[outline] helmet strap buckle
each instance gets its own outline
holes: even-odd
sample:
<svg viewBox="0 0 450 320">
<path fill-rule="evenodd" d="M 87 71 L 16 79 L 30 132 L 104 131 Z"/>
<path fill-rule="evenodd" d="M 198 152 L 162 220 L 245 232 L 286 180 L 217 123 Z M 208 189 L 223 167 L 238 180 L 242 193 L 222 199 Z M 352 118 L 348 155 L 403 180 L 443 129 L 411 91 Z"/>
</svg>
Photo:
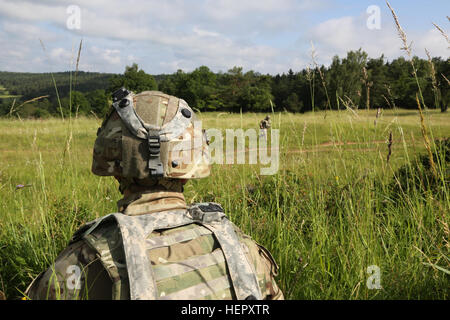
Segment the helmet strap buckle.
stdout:
<svg viewBox="0 0 450 320">
<path fill-rule="evenodd" d="M 148 166 L 149 164 L 150 175 L 156 177 L 162 177 L 163 175 L 163 165 L 160 159 L 160 137 L 158 133 L 153 132 L 149 132 L 147 140 L 148 140 L 149 152 L 149 159 Z"/>
</svg>

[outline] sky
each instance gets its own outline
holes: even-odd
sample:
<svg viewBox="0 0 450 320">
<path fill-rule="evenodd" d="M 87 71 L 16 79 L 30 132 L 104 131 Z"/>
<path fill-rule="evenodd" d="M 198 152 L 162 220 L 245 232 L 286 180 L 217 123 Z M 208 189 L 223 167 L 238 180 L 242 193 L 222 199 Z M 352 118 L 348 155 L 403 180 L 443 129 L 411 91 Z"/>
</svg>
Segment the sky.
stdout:
<svg viewBox="0 0 450 320">
<path fill-rule="evenodd" d="M 172 73 L 180 69 L 187 72 L 206 64 L 213 72 L 225 72 L 235 66 L 243 67 L 244 71 L 252 70 L 265 74 L 285 73 L 289 70 L 298 71 L 312 65 L 312 51 L 317 64 L 329 65 L 333 56 L 344 57 L 349 50 L 363 49 L 374 59 L 383 55 L 389 61 L 405 54 L 386 1 L 376 0 L 365 1 L 333 0 L 177 0 L 169 1 L 137 0 L 0 0 L 0 71 L 31 72 L 52 72 L 74 70 L 80 41 L 83 40 L 79 70 L 95 72 L 123 73 L 126 66 L 136 62 L 145 72 L 152 74 Z M 394 9 L 413 49 L 413 54 L 424 57 L 426 48 L 432 56 L 449 57 L 450 45 L 445 38 L 433 25 L 434 22 L 450 35 L 450 0 L 421 1 L 413 0 L 391 0 L 390 4 Z"/>
</svg>

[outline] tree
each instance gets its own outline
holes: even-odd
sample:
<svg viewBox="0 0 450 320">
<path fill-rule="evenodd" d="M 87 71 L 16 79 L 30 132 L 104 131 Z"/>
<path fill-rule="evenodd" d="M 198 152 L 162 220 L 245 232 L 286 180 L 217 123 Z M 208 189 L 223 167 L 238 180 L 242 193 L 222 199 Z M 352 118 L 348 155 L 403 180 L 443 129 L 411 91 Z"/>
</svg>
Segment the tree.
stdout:
<svg viewBox="0 0 450 320">
<path fill-rule="evenodd" d="M 105 90 L 99 89 L 96 90 L 88 93 L 86 97 L 89 102 L 90 103 L 92 112 L 98 117 L 103 118 L 106 114 L 109 109 L 110 105 Z"/>
<path fill-rule="evenodd" d="M 440 106 L 441 112 L 446 112 L 448 108 L 450 101 L 450 85 L 448 80 L 450 73 L 450 57 L 444 60 L 440 58 L 433 58 L 433 62 L 435 66 L 436 73 L 437 87 L 438 97 L 440 100 Z"/>
<path fill-rule="evenodd" d="M 417 108 L 417 104 L 415 98 L 415 96 L 418 90 L 416 82 L 412 74 L 412 68 L 410 62 L 403 57 L 400 57 L 387 64 L 389 71 L 387 84 L 388 83 L 391 90 L 392 98 L 397 106 L 413 109 Z"/>
<path fill-rule="evenodd" d="M 361 80 L 362 76 L 363 68 L 366 64 L 368 54 L 360 49 L 357 51 L 351 51 L 347 53 L 347 57 L 342 60 L 343 73 L 341 75 L 342 77 L 343 93 L 351 99 L 356 106 L 364 105 L 360 102 L 362 101 L 365 102 L 365 98 L 361 100 L 362 94 L 362 85 Z"/>
<path fill-rule="evenodd" d="M 292 92 L 289 96 L 286 101 L 286 108 L 288 111 L 295 112 L 303 112 L 304 104 L 303 106 L 303 101 L 300 101 L 297 94 L 294 92 Z"/>
<path fill-rule="evenodd" d="M 71 110 L 72 115 L 77 115 L 79 114 L 86 115 L 90 114 L 91 106 L 89 102 L 84 95 L 84 94 L 78 91 L 72 91 L 71 94 L 71 98 L 72 100 L 70 105 L 70 100 L 68 96 L 61 99 L 61 105 L 65 116 L 68 116 Z"/>
<path fill-rule="evenodd" d="M 193 71 L 189 76 L 189 87 L 194 106 L 195 106 L 201 110 L 215 110 L 220 104 L 217 93 L 217 82 L 216 76 L 209 68 L 205 66 L 201 66 Z"/>
<path fill-rule="evenodd" d="M 114 75 L 110 80 L 109 92 L 113 92 L 122 87 L 124 87 L 134 92 L 135 93 L 139 93 L 144 91 L 153 90 L 157 90 L 157 84 L 155 80 L 152 75 L 146 73 L 141 69 L 140 71 L 137 64 L 133 62 L 132 66 L 126 66 L 125 71 L 123 75 Z"/>
<path fill-rule="evenodd" d="M 229 111 L 235 112 L 244 111 L 261 112 L 271 110 L 270 101 L 274 99 L 271 93 L 271 76 L 267 75 L 261 75 L 253 71 L 249 71 L 243 74 L 242 67 L 234 67 L 221 77 L 220 100 L 226 103 L 225 108 Z"/>
<path fill-rule="evenodd" d="M 367 70 L 369 75 L 369 80 L 372 85 L 370 88 L 370 108 L 384 107 L 388 106 L 386 101 L 383 97 L 383 95 L 386 96 L 386 88 L 387 80 L 386 75 L 388 70 L 387 69 L 384 60 L 384 55 L 377 59 L 369 59 L 367 63 Z M 363 87 L 363 92 L 365 89 Z"/>
<path fill-rule="evenodd" d="M 54 73 L 58 96 L 51 75 L 47 73 L 28 73 L 0 72 L 0 116 L 8 114 L 14 99 L 16 107 L 24 102 L 38 97 L 49 96 L 47 101 L 40 104 L 36 102 L 21 106 L 22 112 L 17 112 L 18 116 L 29 117 L 52 115 L 60 118 L 60 100 L 64 114 L 68 114 L 70 104 L 74 115 L 77 109 L 81 114 L 103 116 L 110 106 L 110 92 L 123 86 L 137 93 L 146 90 L 154 90 L 158 88 L 165 93 L 184 99 L 193 107 L 203 111 L 211 110 L 237 112 L 244 111 L 265 112 L 271 110 L 271 100 L 275 111 L 301 112 L 328 109 L 330 100 L 331 109 L 337 109 L 341 98 L 348 102 L 350 98 L 354 105 L 366 107 L 369 100 L 369 108 L 385 107 L 417 108 L 415 97 L 418 90 L 417 82 L 412 73 L 411 63 L 402 57 L 386 62 L 384 56 L 369 60 L 366 53 L 361 50 L 349 51 L 344 58 L 334 57 L 329 68 L 322 65 L 313 69 L 304 69 L 297 72 L 290 69 L 285 73 L 271 76 L 252 71 L 244 72 L 242 67 L 235 67 L 224 73 L 215 73 L 205 66 L 201 66 L 191 72 L 178 71 L 169 75 L 164 74 L 154 76 L 147 74 L 135 64 L 126 67 L 124 73 L 120 75 L 86 72 L 78 71 L 75 85 L 70 71 Z M 440 108 L 443 113 L 450 103 L 450 88 L 448 80 L 450 72 L 450 59 L 434 58 L 430 61 L 414 57 L 418 80 L 425 103 L 428 108 Z M 72 104 L 68 99 L 72 93 Z"/>
</svg>

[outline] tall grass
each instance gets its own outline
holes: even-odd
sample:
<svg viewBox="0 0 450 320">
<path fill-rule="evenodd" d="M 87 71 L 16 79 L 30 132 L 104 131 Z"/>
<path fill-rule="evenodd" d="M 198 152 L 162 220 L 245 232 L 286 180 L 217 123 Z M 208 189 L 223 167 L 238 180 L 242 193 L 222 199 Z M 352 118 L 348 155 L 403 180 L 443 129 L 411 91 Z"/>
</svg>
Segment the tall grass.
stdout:
<svg viewBox="0 0 450 320">
<path fill-rule="evenodd" d="M 399 197 L 390 190 L 399 167 L 407 164 L 414 167 L 414 154 L 427 152 L 422 145 L 412 146 L 411 134 L 420 136 L 421 128 L 416 115 L 405 111 L 394 112 L 386 110 L 375 128 L 372 122 L 375 111 L 360 110 L 358 119 L 350 113 L 328 112 L 327 121 L 323 121 L 324 112 L 296 115 L 285 113 L 275 114 L 273 125 L 281 130 L 281 169 L 275 176 L 260 176 L 258 166 L 244 165 L 214 165 L 210 178 L 189 182 L 184 190 L 188 202 L 213 201 L 221 203 L 232 220 L 246 232 L 272 252 L 280 267 L 279 284 L 289 299 L 414 299 L 429 298 L 448 299 L 449 277 L 443 270 L 449 270 L 448 249 L 449 199 L 447 190 L 442 194 L 432 195 L 423 185 L 412 186 Z M 65 156 L 66 124 L 56 119 L 44 120 L 0 120 L 0 196 L 2 200 L 0 208 L 0 286 L 10 300 L 19 298 L 33 277 L 49 266 L 56 256 L 66 245 L 73 232 L 83 223 L 116 210 L 115 202 L 121 197 L 113 178 L 98 178 L 90 173 L 91 151 L 99 121 L 93 119 L 79 118 L 73 120 L 72 157 Z M 262 115 L 257 114 L 227 115 L 226 128 L 256 128 Z M 443 136 L 449 131 L 450 115 L 430 111 L 429 116 L 436 136 Z M 367 289 L 367 268 L 372 264 L 381 268 L 381 290 Z M 390 162 L 386 164 L 387 146 L 383 143 L 386 129 L 394 131 L 400 139 L 394 140 Z M 217 121 L 218 113 L 202 113 L 203 126 L 225 128 L 223 121 Z M 436 164 L 440 173 L 445 174 L 446 163 L 441 161 Z M 19 184 L 32 186 L 16 189 Z"/>
<path fill-rule="evenodd" d="M 448 299 L 450 286 L 449 231 L 449 162 L 442 146 L 431 145 L 434 138 L 442 138 L 450 132 L 450 115 L 431 110 L 422 113 L 423 99 L 414 63 L 411 58 L 412 70 L 418 86 L 418 113 L 398 109 L 387 85 L 384 98 L 393 109 L 385 111 L 374 126 L 375 110 L 356 110 L 350 98 L 335 96 L 346 107 L 343 111 L 317 111 L 314 105 L 314 84 L 315 70 L 307 69 L 313 112 L 304 114 L 274 113 L 273 127 L 280 130 L 280 171 L 274 176 L 261 176 L 257 165 L 214 165 L 210 178 L 191 181 L 185 186 L 185 195 L 188 202 L 214 201 L 222 204 L 231 220 L 272 252 L 280 268 L 278 282 L 287 299 Z M 116 210 L 115 202 L 121 197 L 115 179 L 95 177 L 90 171 L 93 141 L 101 120 L 78 117 L 72 118 L 70 112 L 68 124 L 58 119 L 17 121 L 12 119 L 0 119 L 0 287 L 9 299 L 20 299 L 28 284 L 40 272 L 48 268 L 79 226 L 86 222 Z M 201 113 L 204 128 L 257 128 L 262 114 Z M 374 290 L 367 287 L 368 267 L 373 265 L 380 267 L 382 289 Z M 392 7 L 388 4 L 409 58 L 411 53 L 406 36 Z M 323 74 L 315 62 L 313 47 L 312 57 L 326 94 L 329 109 L 331 104 Z M 425 143 L 417 143 L 414 137 L 421 135 Z M 81 42 L 77 59 L 77 71 L 81 50 Z M 368 77 L 364 76 L 364 83 L 368 89 Z M 61 119 L 65 118 L 60 103 Z M 367 107 L 371 102 L 367 91 Z"/>
</svg>

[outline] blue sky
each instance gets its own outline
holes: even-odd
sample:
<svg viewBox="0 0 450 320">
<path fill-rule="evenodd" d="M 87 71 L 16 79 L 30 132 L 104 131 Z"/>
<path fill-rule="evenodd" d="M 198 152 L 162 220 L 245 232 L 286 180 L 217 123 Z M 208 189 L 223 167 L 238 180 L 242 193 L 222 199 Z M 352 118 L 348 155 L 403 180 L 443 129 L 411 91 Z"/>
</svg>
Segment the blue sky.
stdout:
<svg viewBox="0 0 450 320">
<path fill-rule="evenodd" d="M 112 0 L 0 0 L 0 39 L 2 46 L 0 53 L 0 70 L 28 72 L 66 71 L 74 68 L 78 43 L 83 39 L 83 49 L 80 62 L 80 70 L 122 73 L 126 66 L 134 62 L 150 74 L 171 73 L 179 69 L 190 71 L 204 64 L 214 71 L 226 71 L 234 66 L 241 66 L 245 69 L 272 74 L 287 72 L 290 68 L 297 71 L 311 65 L 311 44 L 315 49 L 315 59 L 320 64 L 329 64 L 334 55 L 344 56 L 347 51 L 362 48 L 372 57 L 379 57 L 382 53 L 389 61 L 404 54 L 390 12 L 385 1 L 313 0 L 262 0 L 256 1 L 234 0 L 159 1 L 153 0 L 132 0 L 128 1 Z M 431 23 L 436 23 L 449 35 L 450 2 L 441 0 L 421 1 L 391 0 L 390 3 L 396 11 L 402 26 L 412 44 L 414 54 L 425 57 L 425 48 L 434 56 L 449 57 L 449 43 Z M 67 21 L 78 21 L 76 16 L 66 11 L 71 4 L 79 8 L 80 28 L 68 28 Z M 379 8 L 379 19 L 373 20 L 373 11 L 366 13 L 369 6 Z M 373 22 L 379 22 L 379 28 L 367 28 L 367 19 Z M 44 43 L 45 52 L 40 43 L 40 39 Z"/>
</svg>

